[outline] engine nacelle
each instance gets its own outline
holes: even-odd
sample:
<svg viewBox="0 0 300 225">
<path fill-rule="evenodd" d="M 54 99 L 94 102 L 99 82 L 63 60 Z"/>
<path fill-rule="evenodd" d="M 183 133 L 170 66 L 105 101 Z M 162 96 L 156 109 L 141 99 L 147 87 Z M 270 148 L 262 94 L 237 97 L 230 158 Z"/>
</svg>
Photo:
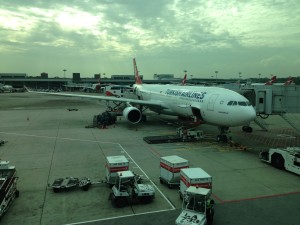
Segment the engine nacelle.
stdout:
<svg viewBox="0 0 300 225">
<path fill-rule="evenodd" d="M 130 122 L 134 124 L 139 123 L 141 121 L 142 115 L 141 111 L 135 107 L 129 106 L 130 107 L 126 107 L 123 111 L 123 116 Z"/>
</svg>

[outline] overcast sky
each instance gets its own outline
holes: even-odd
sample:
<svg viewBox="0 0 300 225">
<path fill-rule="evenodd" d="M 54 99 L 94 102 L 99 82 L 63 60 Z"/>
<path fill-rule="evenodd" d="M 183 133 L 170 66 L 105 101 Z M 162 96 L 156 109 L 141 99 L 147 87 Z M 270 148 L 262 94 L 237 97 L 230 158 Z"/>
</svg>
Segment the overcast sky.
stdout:
<svg viewBox="0 0 300 225">
<path fill-rule="evenodd" d="M 217 78 L 238 78 L 240 71 L 242 78 L 257 77 L 260 72 L 262 78 L 274 74 L 279 77 L 298 76 L 300 61 L 300 0 L 185 0 L 43 0 L 0 0 L 0 73 L 26 73 L 31 76 L 36 76 L 43 72 L 47 72 L 51 78 L 57 76 L 63 77 L 63 70 L 66 69 L 66 76 L 71 77 L 73 72 L 80 72 L 82 77 L 91 77 L 98 73 L 105 73 L 107 78 L 114 74 L 133 74 L 132 57 L 136 58 L 139 71 L 145 78 L 152 79 L 154 74 L 173 74 L 177 77 L 183 77 L 184 70 L 188 70 L 188 75 L 197 78 L 211 78 L 218 71 Z"/>
</svg>

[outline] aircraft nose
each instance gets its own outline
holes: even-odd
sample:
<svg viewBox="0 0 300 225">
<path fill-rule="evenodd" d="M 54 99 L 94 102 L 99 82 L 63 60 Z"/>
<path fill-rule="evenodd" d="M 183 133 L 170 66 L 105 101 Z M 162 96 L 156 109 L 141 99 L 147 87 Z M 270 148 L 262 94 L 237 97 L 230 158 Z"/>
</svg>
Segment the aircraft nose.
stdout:
<svg viewBox="0 0 300 225">
<path fill-rule="evenodd" d="M 253 106 L 252 108 L 251 106 L 250 110 L 249 107 L 244 114 L 245 121 L 246 119 L 247 121 L 247 123 L 253 121 L 256 117 L 256 112 Z"/>
</svg>

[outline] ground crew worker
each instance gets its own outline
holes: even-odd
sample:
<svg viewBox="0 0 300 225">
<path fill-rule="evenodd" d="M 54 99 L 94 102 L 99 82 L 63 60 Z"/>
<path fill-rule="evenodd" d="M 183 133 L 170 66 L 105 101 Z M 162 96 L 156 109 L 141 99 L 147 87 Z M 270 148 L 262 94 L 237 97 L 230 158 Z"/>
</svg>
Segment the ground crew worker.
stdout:
<svg viewBox="0 0 300 225">
<path fill-rule="evenodd" d="M 214 200 L 212 199 L 208 199 L 206 203 L 206 214 L 208 225 L 212 224 L 213 220 L 214 212 Z"/>
</svg>

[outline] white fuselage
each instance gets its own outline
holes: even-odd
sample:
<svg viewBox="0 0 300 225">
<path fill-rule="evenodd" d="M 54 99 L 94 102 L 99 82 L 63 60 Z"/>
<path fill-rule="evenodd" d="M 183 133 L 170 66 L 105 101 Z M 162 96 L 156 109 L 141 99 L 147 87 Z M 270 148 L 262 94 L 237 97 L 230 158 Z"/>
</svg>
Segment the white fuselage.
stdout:
<svg viewBox="0 0 300 225">
<path fill-rule="evenodd" d="M 163 108 L 149 107 L 149 109 L 155 112 L 163 114 L 187 117 L 195 116 L 201 119 L 205 122 L 209 124 L 225 127 L 230 127 L 244 125 L 248 124 L 255 119 L 256 115 L 255 109 L 251 106 L 246 98 L 238 93 L 227 89 L 216 87 L 187 86 L 167 85 L 151 85 L 147 84 L 139 85 L 135 84 L 134 87 L 135 93 L 140 99 L 152 102 L 159 102 L 164 106 Z"/>
</svg>

